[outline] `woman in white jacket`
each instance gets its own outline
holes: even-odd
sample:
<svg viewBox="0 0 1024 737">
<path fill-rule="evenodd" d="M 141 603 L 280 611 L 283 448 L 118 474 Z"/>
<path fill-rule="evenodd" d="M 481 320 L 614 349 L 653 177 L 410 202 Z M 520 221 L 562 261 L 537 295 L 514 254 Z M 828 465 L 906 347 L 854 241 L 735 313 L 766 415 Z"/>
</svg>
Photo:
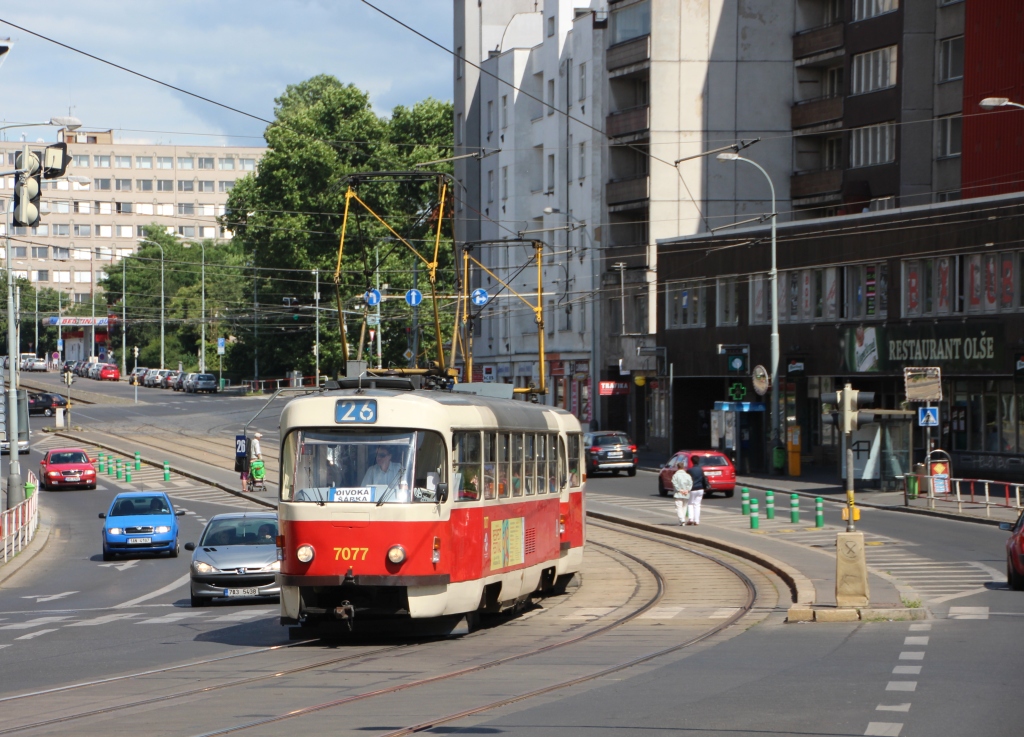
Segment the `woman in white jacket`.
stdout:
<svg viewBox="0 0 1024 737">
<path fill-rule="evenodd" d="M 689 494 L 692 487 L 692 478 L 688 472 L 681 468 L 674 473 L 671 481 L 675 491 L 673 496 L 680 527 L 687 524 L 687 511 L 689 499 Z"/>
</svg>

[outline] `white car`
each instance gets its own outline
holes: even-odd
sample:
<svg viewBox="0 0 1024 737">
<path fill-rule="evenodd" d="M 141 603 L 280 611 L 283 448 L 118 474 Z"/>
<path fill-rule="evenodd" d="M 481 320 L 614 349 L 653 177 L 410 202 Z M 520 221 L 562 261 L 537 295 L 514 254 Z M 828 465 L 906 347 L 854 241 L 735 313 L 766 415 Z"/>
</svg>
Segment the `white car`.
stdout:
<svg viewBox="0 0 1024 737">
<path fill-rule="evenodd" d="M 25 369 L 29 371 L 47 371 L 48 367 L 46 360 L 41 358 L 28 359 Z"/>
</svg>

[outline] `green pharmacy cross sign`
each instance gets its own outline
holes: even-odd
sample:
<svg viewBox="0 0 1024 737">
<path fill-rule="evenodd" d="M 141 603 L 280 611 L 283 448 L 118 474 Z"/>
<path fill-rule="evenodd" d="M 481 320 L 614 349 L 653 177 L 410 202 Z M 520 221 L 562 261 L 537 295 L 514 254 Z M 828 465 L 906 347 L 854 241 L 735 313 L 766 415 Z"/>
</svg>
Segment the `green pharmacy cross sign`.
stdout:
<svg viewBox="0 0 1024 737">
<path fill-rule="evenodd" d="M 734 401 L 741 401 L 747 395 L 747 390 L 744 384 L 740 383 L 733 383 L 729 389 L 729 397 Z"/>
</svg>

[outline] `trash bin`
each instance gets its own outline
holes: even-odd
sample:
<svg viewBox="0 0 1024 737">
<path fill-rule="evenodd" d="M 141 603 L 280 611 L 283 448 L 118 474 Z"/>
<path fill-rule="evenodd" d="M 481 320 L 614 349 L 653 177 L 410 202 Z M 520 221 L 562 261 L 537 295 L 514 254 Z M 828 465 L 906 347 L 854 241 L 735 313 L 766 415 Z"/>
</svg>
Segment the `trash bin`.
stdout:
<svg viewBox="0 0 1024 737">
<path fill-rule="evenodd" d="M 910 499 L 916 499 L 918 495 L 918 476 L 915 474 L 907 474 L 905 478 L 907 498 Z"/>
<path fill-rule="evenodd" d="M 27 499 L 32 497 L 36 490 L 35 484 L 30 480 L 25 483 L 25 498 Z"/>
<path fill-rule="evenodd" d="M 930 491 L 930 482 L 926 465 L 923 463 L 915 463 L 913 466 L 913 472 L 915 479 L 915 496 L 910 498 L 916 498 L 917 494 L 929 495 Z M 908 489 L 908 497 L 909 495 L 909 487 Z"/>
<path fill-rule="evenodd" d="M 775 447 L 773 450 L 773 464 L 774 470 L 778 473 L 782 473 L 786 466 L 787 456 L 787 452 L 785 447 Z"/>
<path fill-rule="evenodd" d="M 228 380 L 222 378 L 220 379 L 219 380 L 219 389 L 222 390 L 226 387 L 227 383 Z"/>
</svg>

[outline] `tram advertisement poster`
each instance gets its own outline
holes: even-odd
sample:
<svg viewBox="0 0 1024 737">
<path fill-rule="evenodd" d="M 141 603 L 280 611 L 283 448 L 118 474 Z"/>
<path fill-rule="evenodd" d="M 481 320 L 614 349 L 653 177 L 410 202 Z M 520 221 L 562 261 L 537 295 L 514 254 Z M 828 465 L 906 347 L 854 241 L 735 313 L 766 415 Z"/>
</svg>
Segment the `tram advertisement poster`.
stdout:
<svg viewBox="0 0 1024 737">
<path fill-rule="evenodd" d="M 498 570 L 524 563 L 524 518 L 512 518 L 492 521 L 490 530 L 491 546 L 491 571 Z"/>
</svg>

